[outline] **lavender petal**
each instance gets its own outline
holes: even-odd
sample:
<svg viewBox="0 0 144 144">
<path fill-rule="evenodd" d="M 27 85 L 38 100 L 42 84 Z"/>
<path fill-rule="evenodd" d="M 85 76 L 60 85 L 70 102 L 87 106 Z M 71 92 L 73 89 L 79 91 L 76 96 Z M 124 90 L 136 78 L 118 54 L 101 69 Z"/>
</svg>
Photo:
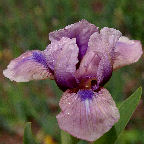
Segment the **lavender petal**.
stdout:
<svg viewBox="0 0 144 144">
<path fill-rule="evenodd" d="M 57 84 L 62 90 L 66 90 L 68 88 L 73 88 L 77 86 L 77 83 L 74 74 L 76 70 L 76 65 L 78 62 L 78 54 L 79 50 L 76 43 L 76 39 L 74 37 L 73 39 L 67 38 L 63 38 L 59 41 L 62 41 L 62 49 L 59 53 L 57 58 L 55 62 L 54 73 L 55 79 Z"/>
<path fill-rule="evenodd" d="M 110 78 L 112 74 L 113 59 L 114 55 L 115 46 L 118 40 L 121 35 L 121 33 L 117 30 L 110 28 L 104 27 L 106 28 L 101 29 L 100 32 L 101 33 L 95 32 L 95 33 L 91 35 L 88 45 L 89 46 L 85 55 L 81 62 L 80 66 L 76 73 L 76 75 L 78 79 L 82 79 L 86 77 L 85 76 L 89 79 L 96 79 L 98 85 L 104 85 Z"/>
<path fill-rule="evenodd" d="M 36 50 L 32 50 L 34 51 L 28 51 L 17 58 L 11 61 L 10 63 L 7 67 L 7 69 L 3 71 L 4 76 L 8 78 L 13 81 L 20 82 L 26 82 L 32 80 L 37 80 L 49 78 L 53 79 L 53 75 L 49 69 L 47 63 L 46 59 L 43 53 L 43 52 Z"/>
<path fill-rule="evenodd" d="M 79 59 L 80 61 L 85 54 L 88 47 L 88 42 L 90 37 L 93 33 L 98 31 L 98 29 L 95 25 L 91 24 L 87 21 L 86 20 L 82 20 L 78 22 L 67 26 L 63 29 L 61 29 L 57 31 L 51 32 L 49 35 L 50 42 L 51 41 L 58 40 L 58 41 L 63 37 L 72 38 L 76 38 L 76 42 L 79 48 Z"/>
<path fill-rule="evenodd" d="M 86 140 L 89 141 L 94 141 L 96 140 L 109 130 L 110 130 L 113 125 L 119 120 L 119 112 L 110 94 L 106 89 L 103 88 L 97 93 L 91 90 L 86 90 L 76 93 L 69 90 L 66 91 L 63 95 L 59 103 L 61 110 L 60 114 L 57 115 L 58 124 L 61 129 L 80 139 Z M 83 94 L 87 95 L 89 96 L 83 96 L 85 95 Z"/>
<path fill-rule="evenodd" d="M 126 65 L 133 64 L 131 63 L 137 62 L 142 55 L 143 53 L 142 49 L 142 45 L 141 45 L 140 41 L 136 40 L 130 40 L 126 37 L 122 36 L 119 40 L 116 45 L 114 60 L 113 70 L 114 68 L 114 70 Z"/>
</svg>

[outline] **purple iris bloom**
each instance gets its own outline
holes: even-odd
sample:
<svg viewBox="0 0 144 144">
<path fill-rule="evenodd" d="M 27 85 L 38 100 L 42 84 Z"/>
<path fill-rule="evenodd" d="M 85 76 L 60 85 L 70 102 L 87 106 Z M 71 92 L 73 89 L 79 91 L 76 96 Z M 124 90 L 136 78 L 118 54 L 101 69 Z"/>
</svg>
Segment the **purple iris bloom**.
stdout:
<svg viewBox="0 0 144 144">
<path fill-rule="evenodd" d="M 57 116 L 58 123 L 60 128 L 74 136 L 78 138 L 83 139 L 89 141 L 93 141 L 99 138 L 111 128 L 119 119 L 120 115 L 115 103 L 107 89 L 103 88 L 104 84 L 110 79 L 114 70 L 126 65 L 133 63 L 138 61 L 142 54 L 142 46 L 140 41 L 134 40 L 130 40 L 126 37 L 122 36 L 121 32 L 115 29 L 111 28 L 105 27 L 100 30 L 95 25 L 91 24 L 85 20 L 81 20 L 81 21 L 74 24 L 68 26 L 63 29 L 49 33 L 49 38 L 51 42 L 44 51 L 35 50 L 26 52 L 17 58 L 11 61 L 6 70 L 3 71 L 4 76 L 8 78 L 13 81 L 20 82 L 26 82 L 32 80 L 37 80 L 49 78 L 55 80 L 60 89 L 64 91 L 61 99 L 59 104 L 61 109 L 61 111 Z"/>
</svg>

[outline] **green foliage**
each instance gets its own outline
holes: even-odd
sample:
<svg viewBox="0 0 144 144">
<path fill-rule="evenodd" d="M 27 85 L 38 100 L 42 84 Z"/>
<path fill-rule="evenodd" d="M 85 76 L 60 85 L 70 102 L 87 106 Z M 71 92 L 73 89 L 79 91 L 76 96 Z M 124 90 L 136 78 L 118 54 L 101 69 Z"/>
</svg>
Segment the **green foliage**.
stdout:
<svg viewBox="0 0 144 144">
<path fill-rule="evenodd" d="M 79 140 L 74 137 L 70 135 L 66 132 L 62 130 L 61 131 L 61 144 L 76 144 Z"/>
<path fill-rule="evenodd" d="M 89 142 L 81 140 L 82 141 L 80 141 L 76 144 L 89 144 Z"/>
<path fill-rule="evenodd" d="M 29 122 L 27 123 L 26 124 L 24 131 L 23 144 L 38 144 L 34 138 L 32 134 L 31 127 L 31 123 Z"/>
</svg>

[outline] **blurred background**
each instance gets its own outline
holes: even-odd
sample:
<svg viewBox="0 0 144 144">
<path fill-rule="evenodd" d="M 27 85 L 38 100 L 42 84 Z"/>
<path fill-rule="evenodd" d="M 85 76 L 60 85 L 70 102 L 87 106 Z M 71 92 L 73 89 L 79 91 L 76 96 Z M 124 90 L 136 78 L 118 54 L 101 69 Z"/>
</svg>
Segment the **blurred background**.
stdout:
<svg viewBox="0 0 144 144">
<path fill-rule="evenodd" d="M 38 141 L 43 144 L 60 144 L 60 132 L 55 117 L 59 110 L 58 103 L 62 92 L 59 90 L 54 81 L 47 80 L 39 81 L 34 81 L 27 83 L 18 83 L 12 82 L 3 76 L 2 72 L 6 67 L 10 60 L 18 56 L 27 50 L 37 49 L 44 50 L 49 43 L 48 36 L 49 32 L 62 28 L 69 24 L 76 22 L 82 19 L 85 19 L 101 28 L 105 26 L 118 29 L 126 36 L 132 39 L 142 40 L 141 41 L 144 46 L 144 0 L 74 0 L 4 0 L 0 0 L 0 144 L 22 144 L 23 133 L 25 122 L 29 121 L 32 122 L 32 130 Z M 138 63 L 128 66 L 114 72 L 112 77 L 106 86 L 111 93 L 115 101 L 118 103 L 130 96 L 140 85 L 144 88 L 144 56 Z M 119 140 L 119 144 L 144 144 L 144 95 L 143 95 L 140 103 L 125 130 Z"/>
</svg>

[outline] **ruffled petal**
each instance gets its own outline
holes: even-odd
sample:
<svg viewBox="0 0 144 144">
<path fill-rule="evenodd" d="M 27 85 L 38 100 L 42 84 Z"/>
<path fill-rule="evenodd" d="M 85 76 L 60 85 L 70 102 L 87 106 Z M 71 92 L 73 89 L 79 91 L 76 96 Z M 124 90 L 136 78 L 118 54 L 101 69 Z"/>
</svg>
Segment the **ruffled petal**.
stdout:
<svg viewBox="0 0 144 144">
<path fill-rule="evenodd" d="M 76 93 L 69 90 L 66 91 L 63 95 L 61 99 L 59 104 L 61 109 L 61 112 L 57 116 L 58 123 L 60 128 L 65 131 L 78 138 L 83 139 L 89 141 L 93 141 L 99 138 L 100 137 L 109 130 L 110 130 L 113 125 L 119 120 L 119 112 L 109 92 L 104 88 L 102 88 L 98 93 L 91 90 L 80 90 Z"/>
<path fill-rule="evenodd" d="M 82 79 L 86 77 L 88 78 L 92 78 L 97 79 L 98 84 L 100 85 L 101 83 L 104 84 L 111 76 L 113 68 L 112 69 L 113 63 L 114 50 L 116 43 L 121 35 L 120 31 L 110 28 L 104 27 L 106 28 L 101 29 L 100 33 L 96 32 L 91 36 L 89 41 L 88 46 L 89 46 L 85 55 L 81 62 L 79 69 L 78 69 L 76 74 L 79 79 Z"/>
<path fill-rule="evenodd" d="M 114 50 L 115 46 L 121 35 L 121 32 L 117 30 L 112 28 L 105 27 L 101 29 L 100 32 L 101 33 L 96 32 L 91 36 L 88 44 L 89 48 L 88 46 L 88 51 L 94 51 L 102 53 L 107 53 L 112 54 L 112 53 Z"/>
<path fill-rule="evenodd" d="M 116 46 L 115 52 L 116 52 L 114 59 L 114 63 L 113 68 L 114 70 L 126 65 L 128 65 L 138 61 L 142 54 L 143 54 L 141 42 L 137 40 L 130 40 L 126 37 L 122 36 L 117 43 Z"/>
<path fill-rule="evenodd" d="M 63 29 L 56 31 L 52 32 L 49 34 L 49 38 L 51 41 L 55 40 L 59 40 L 63 37 L 74 38 L 76 38 L 76 42 L 79 48 L 79 59 L 80 61 L 86 52 L 88 46 L 88 42 L 90 37 L 93 33 L 98 31 L 98 29 L 95 25 L 91 24 L 87 21 L 86 20 L 82 20 L 78 22 L 67 26 Z"/>
<path fill-rule="evenodd" d="M 44 51 L 44 53 L 46 57 L 49 68 L 54 72 L 54 68 L 58 57 L 63 48 L 64 46 L 65 48 L 65 45 L 70 43 L 71 39 L 63 37 L 60 41 L 55 40 L 51 42 L 52 43 L 48 45 Z"/>
<path fill-rule="evenodd" d="M 7 67 L 7 69 L 3 71 L 4 76 L 8 78 L 12 81 L 21 82 L 26 82 L 32 80 L 37 80 L 49 78 L 53 79 L 53 75 L 50 71 L 47 64 L 46 58 L 42 51 L 34 50 L 32 51 L 28 51 L 17 58 L 11 61 L 10 63 Z"/>
<path fill-rule="evenodd" d="M 59 41 L 62 41 L 62 48 L 59 52 L 58 56 L 55 62 L 54 70 L 54 74 L 57 85 L 63 90 L 66 90 L 68 88 L 73 88 L 77 86 L 77 83 L 74 74 L 76 70 L 76 65 L 78 62 L 78 55 L 79 51 L 78 47 L 76 43 L 76 39 L 74 37 L 73 39 L 67 38 L 63 38 Z"/>
</svg>

